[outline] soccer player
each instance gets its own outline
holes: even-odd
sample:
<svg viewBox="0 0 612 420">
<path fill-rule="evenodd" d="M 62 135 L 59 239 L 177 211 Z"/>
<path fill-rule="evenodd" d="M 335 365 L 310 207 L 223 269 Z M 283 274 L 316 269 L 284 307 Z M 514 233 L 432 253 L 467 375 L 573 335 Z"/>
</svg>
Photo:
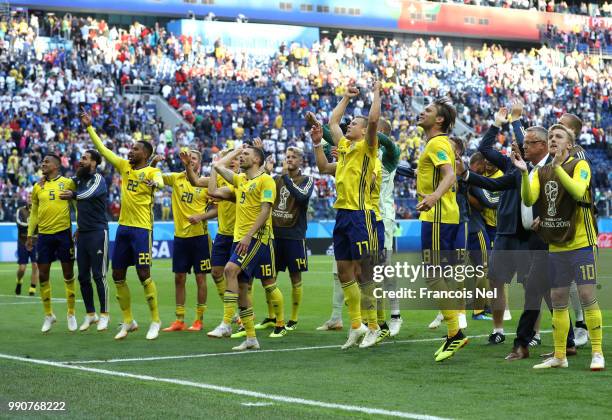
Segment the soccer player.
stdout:
<svg viewBox="0 0 612 420">
<path fill-rule="evenodd" d="M 28 224 L 31 208 L 31 196 L 28 196 L 26 204 L 19 207 L 16 212 L 16 221 L 18 232 L 18 242 L 17 247 L 18 265 L 15 295 L 21 295 L 22 283 L 28 262 L 31 262 L 31 283 L 28 292 L 29 296 L 34 296 L 36 291 L 36 286 L 38 282 L 37 248 L 34 240 L 31 251 L 27 250 L 25 246 L 28 234 Z"/>
<path fill-rule="evenodd" d="M 378 203 L 373 199 L 374 210 L 378 204 L 380 219 L 377 223 L 377 229 L 379 245 L 381 251 L 381 264 L 391 264 L 391 257 L 393 250 L 393 240 L 395 228 L 394 183 L 395 173 L 399 162 L 400 150 L 391 137 L 391 125 L 387 119 L 381 118 L 378 123 L 379 158 L 381 166 L 379 199 Z M 399 333 L 403 321 L 401 317 L 398 298 L 388 298 L 391 318 L 388 327 L 389 336 L 394 337 Z M 382 325 L 380 341 L 387 324 L 384 309 L 384 304 L 383 300 L 377 300 L 377 310 L 379 325 Z M 397 279 L 393 278 L 385 278 L 383 285 L 386 290 L 393 291 L 397 290 Z"/>
<path fill-rule="evenodd" d="M 236 216 L 236 199 L 234 186 L 219 175 L 213 165 L 208 184 L 208 195 L 217 200 L 218 218 L 218 230 L 213 243 L 211 256 L 212 276 L 224 305 L 223 320 L 218 326 L 207 334 L 211 338 L 231 337 L 232 333 L 231 323 L 235 313 L 236 300 L 233 295 L 228 297 L 228 302 L 225 298 L 226 280 L 224 274 L 225 265 L 229 262 L 232 252 L 232 246 L 234 239 L 234 232 Z M 226 168 L 237 174 L 240 172 L 239 151 L 235 151 L 232 157 Z M 222 158 L 233 151 L 225 150 L 220 153 Z M 192 184 L 200 186 L 204 184 L 195 184 L 196 180 L 192 180 Z"/>
<path fill-rule="evenodd" d="M 144 289 L 145 297 L 148 304 L 152 320 L 146 338 L 152 340 L 158 337 L 161 324 L 159 316 L 157 289 L 150 272 L 153 220 L 153 193 L 156 188 L 162 188 L 164 184 L 160 170 L 149 166 L 148 162 L 153 152 L 151 144 L 145 141 L 138 141 L 133 144 L 128 156 L 128 160 L 121 159 L 104 145 L 91 124 L 91 117 L 83 112 L 81 119 L 95 147 L 108 162 L 112 164 L 122 177 L 121 196 L 121 210 L 112 259 L 113 278 L 117 292 L 117 297 L 123 316 L 123 321 L 120 331 L 116 334 L 115 339 L 123 339 L 131 332 L 139 328 L 132 315 L 130 290 L 126 281 L 127 267 L 135 265 L 138 277 Z"/>
<path fill-rule="evenodd" d="M 48 332 L 56 321 L 56 317 L 53 313 L 51 307 L 51 295 L 50 272 L 51 263 L 57 259 L 60 261 L 64 278 L 64 284 L 67 303 L 67 315 L 68 329 L 76 332 L 77 324 L 75 313 L 75 281 L 73 269 L 74 263 L 74 244 L 71 230 L 70 203 L 60 199 L 60 194 L 67 190 L 75 190 L 76 186 L 73 181 L 60 175 L 59 170 L 61 163 L 60 158 L 53 154 L 47 154 L 43 159 L 41 166 L 43 180 L 35 185 L 32 192 L 32 208 L 29 220 L 26 247 L 28 251 L 33 251 L 33 237 L 38 227 L 38 260 L 40 292 L 45 314 L 45 318 L 41 329 L 43 333 Z"/>
<path fill-rule="evenodd" d="M 497 208 L 497 199 L 495 202 L 491 201 L 491 195 L 484 192 L 481 188 L 474 186 L 469 186 L 468 195 L 468 199 L 470 207 L 470 217 L 468 223 L 468 239 L 467 250 L 468 256 L 473 266 L 482 266 L 486 271 L 488 267 L 488 257 L 491 250 L 491 241 L 488 235 L 485 223 L 482 216 L 482 210 L 486 208 Z M 492 318 L 485 313 L 486 298 L 479 298 L 474 301 L 472 316 L 472 320 L 492 320 Z M 476 152 L 471 156 L 469 165 L 471 170 L 478 174 L 484 174 L 485 158 L 480 152 Z M 475 284 L 475 288 L 482 290 L 488 288 L 488 281 L 486 275 L 477 277 Z"/>
<path fill-rule="evenodd" d="M 453 263 L 459 219 L 459 211 L 456 199 L 455 156 L 448 134 L 455 124 L 456 111 L 447 99 L 438 99 L 426 107 L 420 115 L 417 124 L 422 127 L 427 139 L 425 149 L 419 158 L 417 170 L 417 193 L 421 199 L 415 208 L 420 211 L 421 229 L 421 241 L 424 264 L 443 267 Z M 449 299 L 441 299 L 439 303 L 442 314 L 447 326 L 447 335 L 445 341 L 433 356 L 437 362 L 450 358 L 461 348 L 466 345 L 468 340 L 459 327 L 457 305 Z M 433 275 L 426 279 L 429 289 L 443 292 L 456 288 L 448 285 L 442 276 Z"/>
<path fill-rule="evenodd" d="M 312 177 L 303 175 L 300 170 L 304 163 L 304 155 L 301 149 L 292 146 L 287 148 L 282 168 L 281 176 L 275 178 L 276 188 L 276 199 L 272 211 L 272 220 L 274 232 L 274 241 L 276 272 L 288 270 L 292 286 L 292 309 L 291 316 L 286 325 L 286 330 L 295 330 L 298 322 L 298 313 L 302 298 L 302 272 L 308 271 L 308 261 L 305 241 L 307 226 L 307 213 L 309 200 L 314 188 L 314 182 Z"/>
<path fill-rule="evenodd" d="M 535 369 L 555 368 L 568 366 L 566 355 L 566 339 L 570 326 L 568 306 L 570 284 L 575 281 L 577 286 L 591 340 L 592 352 L 591 371 L 604 370 L 605 364 L 602 348 L 602 315 L 595 297 L 597 236 L 594 225 L 595 221 L 592 211 L 592 199 L 589 188 L 591 173 L 589 165 L 585 160 L 572 158 L 570 154 L 575 142 L 574 133 L 561 124 L 556 124 L 549 129 L 548 141 L 549 153 L 554 156 L 552 163 L 537 170 L 530 182 L 527 165 L 518 152 L 512 154 L 513 163 L 522 173 L 521 197 L 526 206 L 538 205 L 540 212 L 540 235 L 549 245 L 548 264 L 552 283 L 551 296 L 553 307 L 553 337 L 555 350 L 553 356 L 542 363 L 535 365 Z"/>
<path fill-rule="evenodd" d="M 351 323 L 348 339 L 342 348 L 347 349 L 355 345 L 362 336 L 366 335 L 360 345 L 361 349 L 375 345 L 380 329 L 377 322 L 376 302 L 372 277 L 368 275 L 372 250 L 370 244 L 374 234 L 374 227 L 370 212 L 371 188 L 375 164 L 378 159 L 377 125 L 380 117 L 381 91 L 380 81 L 373 85 L 373 99 L 368 118 L 356 117 L 350 123 L 344 135 L 339 124 L 351 98 L 357 97 L 360 92 L 356 87 L 348 87 L 344 96 L 332 112 L 329 123 L 333 141 L 337 145 L 338 159 L 335 171 L 337 199 L 333 207 L 337 209 L 336 222 L 333 233 L 334 253 Z M 322 126 L 316 124 L 311 131 L 314 148 L 322 147 L 321 141 L 323 134 Z M 367 329 L 362 323 L 361 308 L 367 315 Z"/>
<path fill-rule="evenodd" d="M 107 187 L 105 179 L 95 171 L 101 162 L 101 155 L 95 150 L 87 150 L 82 154 L 74 181 L 76 186 L 76 191 L 66 191 L 60 194 L 61 200 L 76 200 L 77 212 L 77 231 L 75 235 L 77 246 L 77 264 L 79 271 L 78 278 L 82 295 L 86 310 L 84 321 L 80 327 L 80 331 L 86 331 L 93 323 L 97 323 L 97 331 L 107 330 L 109 321 L 108 298 L 108 286 L 106 280 L 108 264 L 108 224 L 106 216 L 107 202 Z M 95 282 L 100 304 L 100 317 L 96 313 L 91 282 L 92 274 Z"/>
<path fill-rule="evenodd" d="M 209 200 L 206 187 L 192 186 L 185 171 L 180 173 L 175 172 L 162 174 L 163 181 L 166 186 L 172 187 L 172 210 L 175 234 L 174 239 L 173 264 L 172 270 L 175 274 L 175 284 L 176 320 L 168 327 L 162 330 L 166 332 L 179 331 L 201 331 L 203 326 L 203 316 L 206 310 L 207 293 L 206 274 L 211 272 L 210 249 L 210 243 L 208 235 L 208 220 L 217 216 L 217 210 L 215 206 L 206 211 Z M 196 317 L 192 325 L 188 328 L 184 322 L 185 314 L 185 287 L 187 275 L 193 268 L 197 287 Z M 188 152 L 181 152 L 180 156 L 184 166 L 194 173 L 199 174 L 201 170 L 201 154 L 195 149 Z M 164 158 L 158 156 L 152 161 L 155 165 Z"/>
<path fill-rule="evenodd" d="M 224 305 L 228 305 L 230 315 L 237 300 L 240 310 L 240 317 L 246 332 L 246 340 L 232 349 L 239 351 L 259 349 L 254 326 L 252 301 L 249 291 L 253 277 L 260 278 L 268 296 L 274 307 L 278 309 L 282 308 L 282 295 L 276 286 L 273 241 L 273 233 L 271 212 L 276 193 L 276 188 L 273 178 L 262 169 L 266 157 L 261 149 L 251 146 L 231 152 L 213 165 L 217 173 L 234 186 L 236 198 L 236 218 L 231 257 L 225 268 L 224 273 L 227 283 L 225 294 Z M 240 167 L 243 172 L 239 175 L 226 167 L 239 152 L 240 156 Z M 279 334 L 284 330 L 283 315 L 277 311 L 276 317 L 277 321 L 273 334 Z"/>
</svg>

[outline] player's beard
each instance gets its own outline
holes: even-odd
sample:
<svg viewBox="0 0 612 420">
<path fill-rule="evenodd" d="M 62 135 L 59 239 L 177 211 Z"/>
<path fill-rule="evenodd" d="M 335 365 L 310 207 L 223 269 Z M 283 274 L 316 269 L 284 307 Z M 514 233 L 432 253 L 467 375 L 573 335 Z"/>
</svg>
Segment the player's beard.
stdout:
<svg viewBox="0 0 612 420">
<path fill-rule="evenodd" d="M 89 176 L 91 172 L 90 169 L 90 168 L 84 166 L 82 167 L 78 167 L 76 174 L 78 178 L 84 178 Z"/>
</svg>

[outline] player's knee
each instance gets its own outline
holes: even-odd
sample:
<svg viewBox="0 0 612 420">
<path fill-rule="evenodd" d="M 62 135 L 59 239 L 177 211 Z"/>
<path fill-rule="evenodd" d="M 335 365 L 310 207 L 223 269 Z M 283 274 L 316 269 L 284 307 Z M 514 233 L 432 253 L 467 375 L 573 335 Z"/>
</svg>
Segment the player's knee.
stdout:
<svg viewBox="0 0 612 420">
<path fill-rule="evenodd" d="M 219 281 L 224 275 L 224 267 L 217 266 L 213 266 L 215 267 L 212 267 L 211 274 L 215 282 Z"/>
<path fill-rule="evenodd" d="M 566 306 L 569 296 L 568 289 L 566 288 L 554 288 L 552 289 L 551 290 L 551 299 L 553 306 L 554 307 Z"/>
<path fill-rule="evenodd" d="M 186 280 L 186 274 L 184 273 L 176 273 L 175 276 L 175 286 L 181 286 L 185 284 Z"/>
<path fill-rule="evenodd" d="M 233 264 L 230 264 L 226 265 L 223 272 L 226 279 L 228 278 L 232 278 L 236 277 L 239 273 L 239 267 Z"/>
<path fill-rule="evenodd" d="M 594 288 L 590 285 L 579 286 L 578 289 L 579 297 L 582 305 L 585 306 L 591 305 L 595 299 L 595 295 Z"/>
<path fill-rule="evenodd" d="M 138 269 L 137 270 L 137 275 L 141 283 L 142 282 L 143 282 L 150 278 L 150 269 L 148 268 L 140 268 Z"/>
</svg>

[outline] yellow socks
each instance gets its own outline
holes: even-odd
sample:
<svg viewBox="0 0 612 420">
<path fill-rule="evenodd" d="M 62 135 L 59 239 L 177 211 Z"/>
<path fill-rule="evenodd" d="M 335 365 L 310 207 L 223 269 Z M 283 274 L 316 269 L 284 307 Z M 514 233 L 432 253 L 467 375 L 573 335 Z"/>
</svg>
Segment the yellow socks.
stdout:
<svg viewBox="0 0 612 420">
<path fill-rule="evenodd" d="M 223 306 L 224 306 L 223 318 L 223 322 L 228 325 L 230 324 L 235 313 L 235 310 L 238 299 L 238 293 L 226 290 L 224 294 Z"/>
<path fill-rule="evenodd" d="M 151 278 L 147 278 L 142 284 L 144 288 L 145 296 L 147 302 L 151 313 L 151 318 L 153 322 L 160 322 L 157 297 L 157 292 L 155 284 Z"/>
<path fill-rule="evenodd" d="M 342 288 L 344 296 L 345 301 L 348 307 L 348 312 L 351 323 L 351 328 L 355 329 L 360 327 L 362 321 L 361 314 L 361 295 L 359 287 L 356 281 L 352 279 L 352 281 L 342 284 Z"/>
<path fill-rule="evenodd" d="M 591 342 L 592 352 L 595 353 L 603 353 L 602 348 L 602 315 L 599 307 L 597 301 L 595 301 L 587 306 L 583 306 L 585 322 L 587 325 Z"/>
<path fill-rule="evenodd" d="M 224 300 L 224 295 L 226 287 L 226 280 L 224 276 L 217 280 L 214 280 L 215 284 L 218 294 L 221 299 L 222 303 Z"/>
<path fill-rule="evenodd" d="M 45 315 L 48 316 L 52 315 L 51 302 L 51 288 L 50 281 L 48 281 L 43 283 L 42 281 L 40 284 L 40 294 L 44 309 Z"/>
<path fill-rule="evenodd" d="M 75 315 L 75 304 L 76 300 L 75 293 L 75 279 L 73 278 L 68 280 L 64 280 L 65 291 L 67 304 L 67 311 L 69 315 Z"/>
<path fill-rule="evenodd" d="M 447 334 L 448 338 L 452 338 L 459 332 L 459 328 L 458 311 L 456 310 L 442 309 L 441 312 L 444 318 L 445 322 L 447 326 Z"/>
<path fill-rule="evenodd" d="M 184 305 L 180 305 L 178 304 L 177 303 L 175 312 L 176 316 L 176 320 L 179 321 L 183 322 L 184 321 L 185 313 L 185 309 Z"/>
<path fill-rule="evenodd" d="M 203 316 L 207 308 L 207 305 L 205 304 L 197 304 L 196 309 L 196 320 L 202 321 L 203 320 Z"/>
<path fill-rule="evenodd" d="M 365 312 L 366 316 L 366 320 L 369 328 L 374 330 L 378 328 L 377 317 L 376 299 L 374 296 L 374 290 L 375 286 L 374 282 L 369 282 L 361 286 L 361 301 L 362 313 Z"/>
<path fill-rule="evenodd" d="M 133 319 L 131 308 L 131 299 L 130 292 L 129 288 L 125 279 L 115 283 L 117 295 L 116 296 L 121 310 L 123 315 L 123 323 L 127 324 L 131 323 Z"/>
<path fill-rule="evenodd" d="M 240 308 L 240 318 L 245 329 L 247 338 L 254 338 L 256 337 L 254 325 L 254 317 L 253 308 L 252 307 L 248 308 Z"/>
<path fill-rule="evenodd" d="M 272 314 L 273 314 L 271 318 L 276 318 L 276 326 L 284 326 L 284 299 L 282 293 L 275 283 L 264 287 L 265 288 L 266 298 L 269 303 L 269 309 L 271 305 L 273 311 Z"/>
<path fill-rule="evenodd" d="M 568 307 L 566 306 L 563 308 L 553 308 L 552 322 L 553 330 L 553 338 L 555 351 L 553 356 L 559 359 L 564 359 L 566 356 L 566 345 L 567 335 L 569 331 L 570 321 Z"/>
<path fill-rule="evenodd" d="M 381 299 L 377 299 L 376 303 L 377 311 L 377 321 L 379 325 L 381 325 L 386 322 L 386 312 L 384 306 L 384 302 L 382 298 Z"/>
<path fill-rule="evenodd" d="M 298 312 L 301 304 L 303 287 L 302 289 L 302 282 L 300 282 L 292 285 L 292 311 L 290 319 L 294 321 L 298 321 Z"/>
</svg>

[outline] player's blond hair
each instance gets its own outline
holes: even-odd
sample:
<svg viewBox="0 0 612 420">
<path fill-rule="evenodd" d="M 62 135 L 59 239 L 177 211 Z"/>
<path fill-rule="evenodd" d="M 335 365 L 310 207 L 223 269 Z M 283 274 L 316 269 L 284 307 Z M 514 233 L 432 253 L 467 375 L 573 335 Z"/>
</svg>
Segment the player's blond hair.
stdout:
<svg viewBox="0 0 612 420">
<path fill-rule="evenodd" d="M 296 154 L 300 159 L 303 159 L 304 157 L 304 152 L 302 149 L 295 146 L 291 146 L 287 148 L 287 152 L 291 151 L 292 152 Z"/>
<path fill-rule="evenodd" d="M 572 145 L 576 145 L 575 144 L 576 139 L 573 131 L 567 127 L 561 124 L 554 124 L 554 125 L 550 127 L 548 131 L 550 136 L 553 130 L 560 130 L 567 134 L 568 137 Z"/>
</svg>

